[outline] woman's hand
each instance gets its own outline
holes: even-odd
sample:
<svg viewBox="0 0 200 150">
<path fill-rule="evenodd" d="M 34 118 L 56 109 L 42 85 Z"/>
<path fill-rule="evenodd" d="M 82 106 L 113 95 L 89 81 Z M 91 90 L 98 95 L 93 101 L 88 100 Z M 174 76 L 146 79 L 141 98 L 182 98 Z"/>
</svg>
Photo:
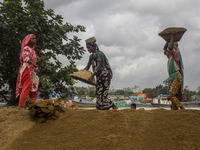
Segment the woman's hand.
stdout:
<svg viewBox="0 0 200 150">
<path fill-rule="evenodd" d="M 89 70 L 91 65 L 89 62 L 85 68 L 83 69 L 88 70 Z"/>
<path fill-rule="evenodd" d="M 175 35 L 177 32 L 176 31 L 172 31 L 171 34 L 171 35 Z"/>
<path fill-rule="evenodd" d="M 91 81 L 91 83 L 94 77 L 94 74 L 93 74 L 89 77 L 88 81 Z"/>
<path fill-rule="evenodd" d="M 163 48 L 164 51 L 167 50 L 167 49 L 169 42 L 166 42 L 166 43 Z"/>
<path fill-rule="evenodd" d="M 32 62 L 32 65 L 36 68 L 39 66 L 37 64 Z"/>
<path fill-rule="evenodd" d="M 172 31 L 171 34 L 170 44 L 169 49 L 170 50 L 172 51 L 174 46 L 174 36 L 177 32 L 176 31 Z"/>
<path fill-rule="evenodd" d="M 33 62 L 29 60 L 28 59 L 28 63 L 35 67 L 36 69 L 38 66 L 39 65 L 35 65 L 37 64 Z"/>
<path fill-rule="evenodd" d="M 164 50 L 164 55 L 166 55 L 167 50 Z"/>
</svg>

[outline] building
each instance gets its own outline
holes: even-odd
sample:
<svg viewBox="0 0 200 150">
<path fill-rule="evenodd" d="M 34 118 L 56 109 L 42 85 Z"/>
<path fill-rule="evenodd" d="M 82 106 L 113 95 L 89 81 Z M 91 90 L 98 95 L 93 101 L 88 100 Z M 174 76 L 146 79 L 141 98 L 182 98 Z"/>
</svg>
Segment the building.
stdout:
<svg viewBox="0 0 200 150">
<path fill-rule="evenodd" d="M 133 93 L 141 93 L 142 92 L 140 87 L 136 85 L 136 87 L 135 85 L 132 89 Z"/>
<path fill-rule="evenodd" d="M 144 94 L 138 94 L 137 100 L 146 100 L 147 96 L 146 98 L 147 94 L 143 93 Z"/>
</svg>

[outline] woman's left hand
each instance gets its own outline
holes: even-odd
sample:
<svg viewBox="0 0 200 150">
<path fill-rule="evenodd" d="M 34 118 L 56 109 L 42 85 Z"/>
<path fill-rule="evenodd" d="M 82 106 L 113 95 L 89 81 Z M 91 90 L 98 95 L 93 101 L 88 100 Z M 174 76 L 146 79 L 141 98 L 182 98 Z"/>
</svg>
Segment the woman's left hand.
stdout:
<svg viewBox="0 0 200 150">
<path fill-rule="evenodd" d="M 37 72 L 38 71 L 38 67 L 34 67 L 34 70 Z"/>
<path fill-rule="evenodd" d="M 176 31 L 172 31 L 171 34 L 171 35 L 175 35 L 177 32 Z"/>
<path fill-rule="evenodd" d="M 94 74 L 93 74 L 89 77 L 88 81 L 92 81 L 94 77 Z"/>
</svg>

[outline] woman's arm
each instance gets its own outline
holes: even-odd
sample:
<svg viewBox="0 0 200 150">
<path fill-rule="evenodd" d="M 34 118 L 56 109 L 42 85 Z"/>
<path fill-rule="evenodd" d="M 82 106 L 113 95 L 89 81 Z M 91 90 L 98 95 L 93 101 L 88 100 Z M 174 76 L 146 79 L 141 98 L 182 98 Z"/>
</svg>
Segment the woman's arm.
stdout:
<svg viewBox="0 0 200 150">
<path fill-rule="evenodd" d="M 179 60 L 179 56 L 177 52 L 174 48 L 174 35 L 177 33 L 174 31 L 171 32 L 171 37 L 169 51 L 170 49 L 169 53 L 174 59 L 174 60 L 178 62 Z"/>
<path fill-rule="evenodd" d="M 30 60 L 26 61 L 33 66 L 37 68 L 39 66 L 35 64 L 37 63 L 35 63 Z"/>
<path fill-rule="evenodd" d="M 169 50 L 171 50 L 172 52 L 174 45 L 174 36 L 176 33 L 177 32 L 173 31 L 171 33 L 170 45 Z"/>
<path fill-rule="evenodd" d="M 37 65 L 33 62 L 30 60 L 30 55 L 31 51 L 29 47 L 28 46 L 23 49 L 24 50 L 23 54 L 24 53 L 23 57 L 23 61 L 27 62 L 28 63 L 37 68 L 39 66 Z"/>
<path fill-rule="evenodd" d="M 86 67 L 83 69 L 88 70 L 89 70 L 91 65 L 91 63 L 88 63 Z"/>
<path fill-rule="evenodd" d="M 96 74 L 97 74 L 101 67 L 101 60 L 98 60 L 97 62 L 97 66 L 93 74 L 89 77 L 88 81 L 92 81 L 92 80 Z"/>
<path fill-rule="evenodd" d="M 96 75 L 99 71 L 101 67 L 101 62 L 102 64 L 101 60 L 98 60 L 97 62 L 97 66 L 93 74 Z"/>
<path fill-rule="evenodd" d="M 169 42 L 166 42 L 166 43 L 163 48 L 164 52 L 165 56 L 166 55 L 167 49 Z"/>
</svg>

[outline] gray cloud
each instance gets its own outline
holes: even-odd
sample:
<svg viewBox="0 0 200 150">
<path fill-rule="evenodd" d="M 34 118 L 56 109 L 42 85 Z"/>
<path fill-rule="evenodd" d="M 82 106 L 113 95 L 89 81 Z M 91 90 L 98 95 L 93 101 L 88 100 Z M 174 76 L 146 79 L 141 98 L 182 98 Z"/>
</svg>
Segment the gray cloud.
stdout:
<svg viewBox="0 0 200 150">
<path fill-rule="evenodd" d="M 199 41 L 200 37 L 200 13 L 198 0 L 161 0 L 123 0 L 125 1 L 117 0 L 103 0 L 99 1 L 89 0 L 73 0 L 68 1 L 62 0 L 53 1 L 45 0 L 45 7 L 54 9 L 57 14 L 61 14 L 64 18 L 64 22 L 69 22 L 75 25 L 80 24 L 86 26 L 86 32 L 77 34 L 79 38 L 84 39 L 81 43 L 85 48 L 84 40 L 94 35 L 97 39 L 97 43 L 102 51 L 105 53 L 108 58 L 114 73 L 114 77 L 111 86 L 118 88 L 124 87 L 125 85 L 131 87 L 138 85 L 142 88 L 149 87 L 154 87 L 160 84 L 168 77 L 167 72 L 167 58 L 163 54 L 163 47 L 165 43 L 163 39 L 157 34 L 167 27 L 185 27 L 187 30 L 179 44 L 183 59 L 185 68 L 185 85 L 188 85 L 191 90 L 195 90 L 200 84 L 198 81 L 200 81 L 200 71 L 198 68 L 200 52 L 199 49 L 200 45 Z M 89 52 L 87 52 L 80 61 L 76 61 L 78 68 L 81 69 L 87 64 L 89 56 Z M 59 58 L 66 66 L 67 62 L 63 56 Z M 77 85 L 83 85 L 79 81 Z"/>
</svg>

